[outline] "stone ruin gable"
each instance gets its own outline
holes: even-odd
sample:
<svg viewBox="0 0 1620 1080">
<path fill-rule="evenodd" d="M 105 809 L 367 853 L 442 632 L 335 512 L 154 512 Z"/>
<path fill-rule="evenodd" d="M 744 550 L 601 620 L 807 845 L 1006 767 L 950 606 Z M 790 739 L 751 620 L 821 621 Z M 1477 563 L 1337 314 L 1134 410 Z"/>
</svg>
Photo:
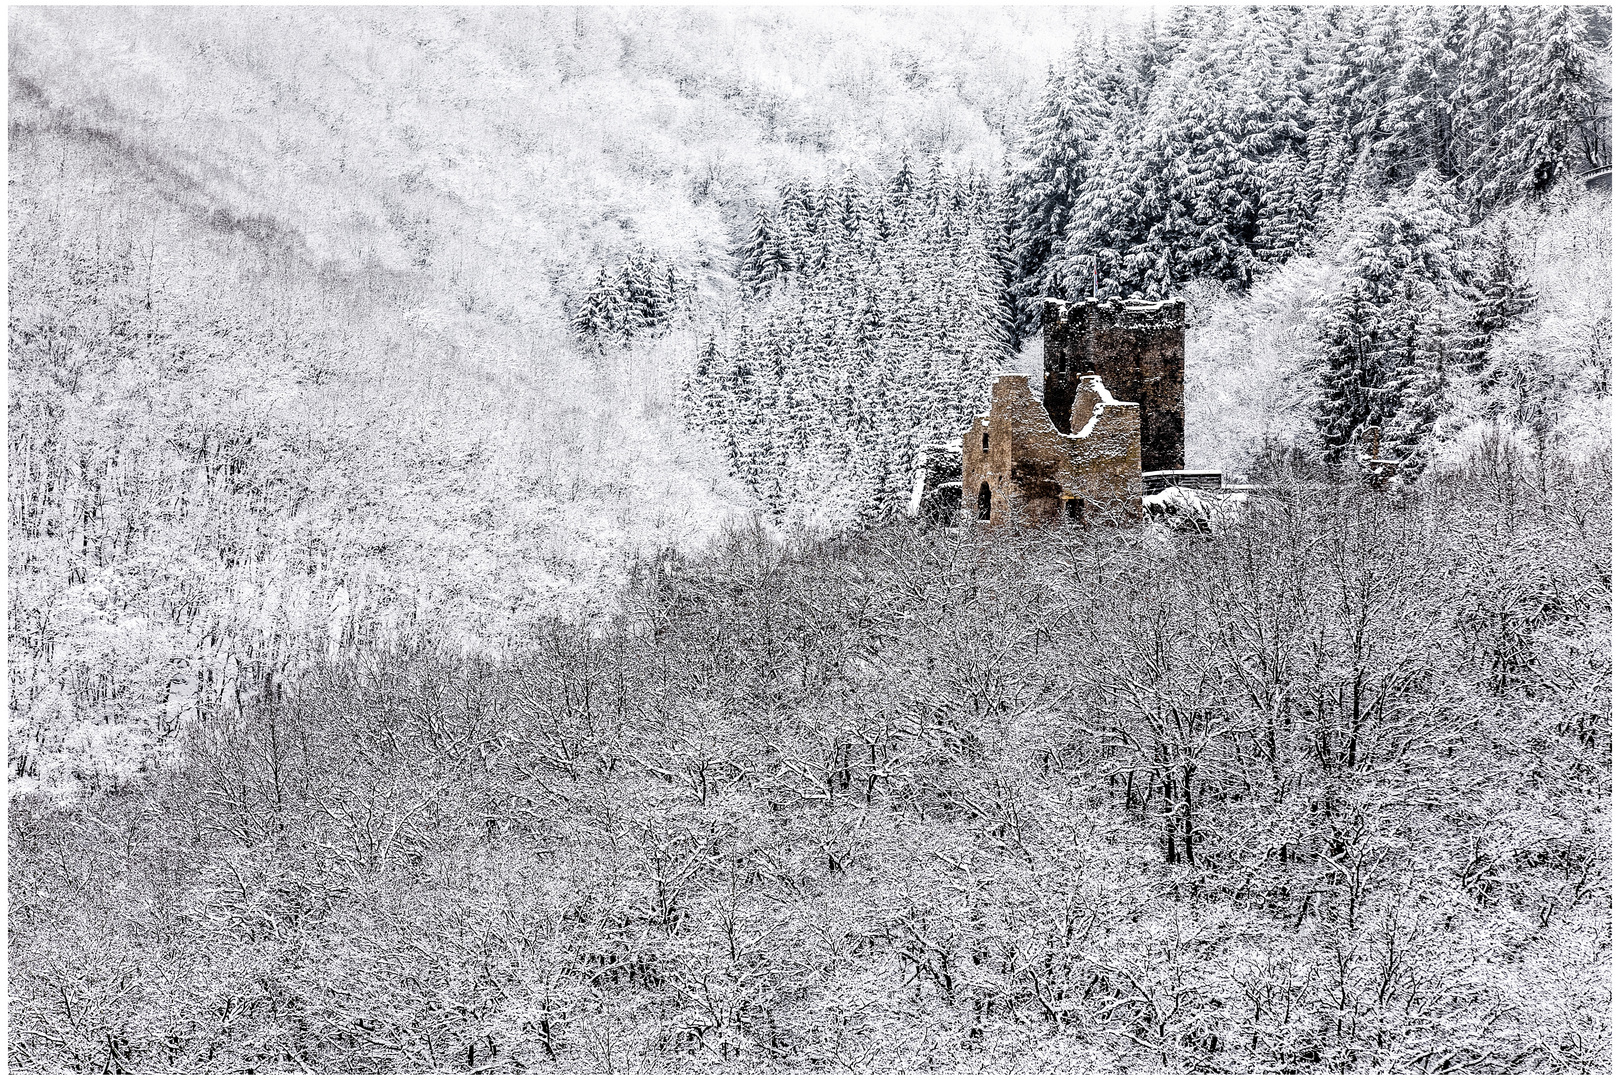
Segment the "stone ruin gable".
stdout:
<svg viewBox="0 0 1620 1080">
<path fill-rule="evenodd" d="M 1027 375 L 1001 374 L 992 383 L 990 412 L 977 417 L 962 439 L 962 511 L 970 520 L 980 518 L 981 490 L 987 484 L 990 496 L 989 525 L 1073 522 L 1093 525 L 1133 524 L 1141 520 L 1140 420 L 1136 404 L 1116 401 L 1097 377 L 1080 380 L 1071 407 L 1072 434 L 1059 431 L 1030 389 Z"/>
<path fill-rule="evenodd" d="M 1077 387 L 1084 376 L 1094 373 L 1121 401 L 1136 402 L 1141 408 L 1143 469 L 1151 471 L 1184 469 L 1184 431 L 1185 307 L 1183 301 L 1127 302 L 1088 300 L 1072 303 L 1048 298 L 1042 304 L 1045 368 L 1044 401 L 1056 427 L 1065 432 Z"/>
<path fill-rule="evenodd" d="M 1086 517 L 1102 524 L 1137 523 L 1141 517 L 1142 473 L 1141 410 L 1138 404 L 1115 399 L 1101 377 L 1082 377 L 1076 392 L 1070 419 L 1070 435 L 1059 435 L 1067 444 L 1072 472 L 1068 481 L 1072 495 L 1082 498 Z"/>
</svg>

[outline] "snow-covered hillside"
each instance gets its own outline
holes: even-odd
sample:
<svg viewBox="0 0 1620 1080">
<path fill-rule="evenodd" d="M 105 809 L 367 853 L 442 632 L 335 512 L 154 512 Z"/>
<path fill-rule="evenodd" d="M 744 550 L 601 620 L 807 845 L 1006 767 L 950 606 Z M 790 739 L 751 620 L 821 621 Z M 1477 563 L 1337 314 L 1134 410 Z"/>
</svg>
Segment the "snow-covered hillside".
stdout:
<svg viewBox="0 0 1620 1080">
<path fill-rule="evenodd" d="M 1071 43 L 1080 14 L 1028 9 L 988 22 L 960 14 L 904 10 L 326 9 L 17 9 L 10 22 L 12 772 L 53 785 L 98 784 L 144 766 L 191 717 L 236 709 L 311 659 L 421 643 L 498 653 L 537 615 L 602 611 L 629 561 L 670 547 L 691 549 L 756 505 L 715 446 L 684 431 L 673 398 L 697 346 L 692 332 L 593 356 L 579 350 L 566 319 L 597 270 L 640 244 L 695 278 L 703 302 L 729 296 L 736 233 L 782 180 L 888 169 L 905 150 L 959 168 L 997 165 L 1051 59 Z"/>
<path fill-rule="evenodd" d="M 9 1069 L 50 1073 L 1611 1073 L 1612 702 L 1611 231 L 1608 7 L 1207 5 L 1165 8 L 16 8 L 8 14 Z M 1166 298 L 1186 300 L 1186 401 L 1108 374 L 1104 398 L 1136 399 L 1145 460 L 1164 451 L 1183 405 L 1187 459 L 1252 487 L 1149 495 L 1144 527 L 1111 528 L 1094 487 L 1013 430 L 961 441 L 994 372 L 1041 386 L 1043 297 L 1104 301 L 1065 358 L 1164 360 Z M 982 524 L 944 508 L 959 449 L 1007 481 Z M 1061 522 L 1015 524 L 1028 496 L 1067 498 Z M 1127 500 L 1138 468 L 1106 479 Z"/>
<path fill-rule="evenodd" d="M 1496 212 L 1470 233 L 1472 262 L 1488 263 L 1492 245 L 1504 245 L 1529 295 L 1513 327 L 1492 342 L 1478 374 L 1457 368 L 1442 392 L 1443 413 L 1433 453 L 1438 463 L 1452 462 L 1472 449 L 1487 432 L 1499 431 L 1527 448 L 1550 446 L 1581 459 L 1610 452 L 1612 381 L 1611 201 L 1608 191 L 1575 188 L 1537 207 L 1517 203 Z M 1220 467 L 1240 478 L 1265 445 L 1284 447 L 1309 438 L 1308 404 L 1316 390 L 1322 324 L 1328 299 L 1345 273 L 1344 236 L 1330 233 L 1311 255 L 1295 258 L 1241 293 L 1202 283 L 1192 288 L 1187 351 L 1187 456 L 1190 465 Z M 1470 313 L 1462 303 L 1451 317 L 1465 325 Z"/>
<path fill-rule="evenodd" d="M 10 613 L 13 774 L 71 788 L 144 768 L 194 717 L 233 712 L 315 660 L 421 647 L 501 654 L 540 616 L 605 617 L 631 564 L 671 549 L 691 551 L 750 514 L 812 503 L 873 521 L 904 502 L 916 445 L 949 436 L 962 390 L 1030 320 L 1009 298 L 1068 289 L 1100 267 L 1105 294 L 1172 289 L 1189 297 L 1188 462 L 1241 476 L 1262 446 L 1328 447 L 1333 458 L 1381 422 L 1401 438 L 1412 475 L 1499 425 L 1525 444 L 1603 453 L 1609 397 L 1608 197 L 1571 194 L 1567 114 L 1596 106 L 1608 24 L 1588 9 L 1461 10 L 1182 9 L 1150 30 L 1147 10 L 687 9 L 21 9 L 10 20 Z M 633 252 L 677 275 L 693 301 L 664 336 L 583 349 L 574 329 L 592 291 Z M 1351 272 L 1379 277 L 1365 326 L 1378 340 L 1376 372 L 1334 354 L 1323 332 L 1352 292 Z M 1429 99 L 1407 92 L 1420 76 L 1458 99 L 1476 127 L 1456 137 L 1406 121 Z M 875 273 L 905 205 L 902 160 L 916 164 L 926 237 Z M 1446 252 L 1422 273 L 1382 274 L 1391 245 Z M 834 188 L 874 220 L 816 225 Z M 1524 93 L 1480 67 L 1508 39 Z M 1412 52 L 1422 27 L 1449 26 L 1444 55 Z M 848 436 L 832 464 L 817 464 L 826 426 Z M 1495 303 L 1515 312 L 1489 335 L 1474 324 Z M 1449 184 L 1492 213 L 1469 224 Z M 859 342 L 831 357 L 859 309 Z"/>
</svg>

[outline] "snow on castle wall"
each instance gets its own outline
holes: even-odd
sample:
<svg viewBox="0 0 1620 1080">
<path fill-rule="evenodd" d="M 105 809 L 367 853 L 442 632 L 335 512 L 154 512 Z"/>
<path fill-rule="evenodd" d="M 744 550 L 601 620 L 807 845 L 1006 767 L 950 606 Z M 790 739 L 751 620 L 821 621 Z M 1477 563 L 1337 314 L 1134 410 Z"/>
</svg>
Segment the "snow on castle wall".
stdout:
<svg viewBox="0 0 1620 1080">
<path fill-rule="evenodd" d="M 1157 302 L 1086 300 L 1074 303 L 1049 298 L 1043 302 L 1044 390 L 1038 398 L 1025 375 L 1002 374 L 992 382 L 991 406 L 962 437 L 961 513 L 993 525 L 1066 521 L 1090 524 L 1123 524 L 1141 521 L 1145 469 L 1161 488 L 1169 483 L 1196 482 L 1219 488 L 1220 474 L 1210 470 L 1188 473 L 1184 468 L 1184 304 L 1177 300 Z"/>
<path fill-rule="evenodd" d="M 1095 374 L 1119 399 L 1138 403 L 1141 408 L 1143 469 L 1150 471 L 1184 469 L 1184 350 L 1185 308 L 1182 301 L 1130 302 L 1087 300 L 1075 303 L 1046 298 L 1042 310 L 1045 362 L 1044 401 L 1057 429 L 1065 432 L 1074 396 L 1082 378 Z"/>
<path fill-rule="evenodd" d="M 1129 524 L 1141 520 L 1141 423 L 1137 404 L 1117 401 L 1097 375 L 1076 378 L 1064 430 L 1060 432 L 1022 374 L 1001 374 L 992 383 L 990 412 L 977 417 L 962 439 L 962 507 L 965 514 L 995 525 L 1071 522 L 1078 524 Z"/>
</svg>

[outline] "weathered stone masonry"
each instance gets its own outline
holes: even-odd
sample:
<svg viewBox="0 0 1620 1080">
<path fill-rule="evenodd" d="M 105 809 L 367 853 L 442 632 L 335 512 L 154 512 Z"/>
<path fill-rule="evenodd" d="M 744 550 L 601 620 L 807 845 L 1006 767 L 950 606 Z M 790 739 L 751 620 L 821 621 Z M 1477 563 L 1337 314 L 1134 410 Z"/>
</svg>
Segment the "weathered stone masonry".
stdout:
<svg viewBox="0 0 1620 1080">
<path fill-rule="evenodd" d="M 1065 431 L 1079 380 L 1095 374 L 1118 400 L 1141 405 L 1142 439 L 1142 469 L 1151 472 L 1184 469 L 1184 303 L 1178 300 L 1151 303 L 1086 300 L 1074 303 L 1049 298 L 1042 303 L 1045 367 L 1044 397 L 1047 410 L 1060 431 Z"/>
<path fill-rule="evenodd" d="M 1065 418 L 1067 433 L 1059 431 L 1031 391 L 1027 375 L 1003 373 L 991 386 L 991 407 L 964 433 L 962 445 L 962 510 L 967 515 L 997 525 L 1071 522 L 1078 525 L 1135 523 L 1141 516 L 1140 419 L 1138 405 L 1116 401 L 1095 375 L 1078 379 L 1072 395 L 1070 415 Z"/>
<path fill-rule="evenodd" d="M 960 506 L 964 516 L 991 524 L 1129 524 L 1142 520 L 1144 481 L 1151 479 L 1155 490 L 1182 482 L 1220 487 L 1219 472 L 1187 473 L 1183 467 L 1184 305 L 1179 301 L 1132 303 L 1046 300 L 1043 304 L 1044 392 L 1038 400 L 1024 374 L 1002 374 L 992 382 L 990 407 L 962 437 Z"/>
</svg>

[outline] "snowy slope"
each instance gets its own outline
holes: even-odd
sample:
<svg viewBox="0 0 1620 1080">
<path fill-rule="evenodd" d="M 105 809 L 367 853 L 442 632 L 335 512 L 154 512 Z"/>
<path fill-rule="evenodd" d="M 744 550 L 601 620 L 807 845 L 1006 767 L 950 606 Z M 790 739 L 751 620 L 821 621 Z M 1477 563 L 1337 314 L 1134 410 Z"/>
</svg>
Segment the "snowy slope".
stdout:
<svg viewBox="0 0 1620 1080">
<path fill-rule="evenodd" d="M 1073 40 L 1077 15 L 1024 9 L 989 22 L 967 13 L 876 11 L 521 9 L 141 9 L 18 9 L 10 14 L 12 757 L 16 772 L 54 784 L 125 774 L 155 757 L 184 720 L 230 714 L 314 660 L 425 642 L 478 652 L 507 650 L 537 614 L 601 612 L 631 559 L 697 545 L 754 506 L 710 445 L 684 432 L 672 399 L 696 346 L 689 333 L 598 357 L 581 354 L 566 327 L 568 308 L 599 267 L 644 244 L 694 276 L 710 301 L 726 296 L 735 231 L 782 180 L 888 167 L 904 149 L 960 167 L 998 164 L 1049 61 Z"/>
<path fill-rule="evenodd" d="M 1612 325 L 1610 195 L 1577 188 L 1535 208 L 1519 202 L 1498 211 L 1464 238 L 1471 261 L 1480 259 L 1482 238 L 1505 226 L 1535 300 L 1519 321 L 1492 343 L 1486 370 L 1504 373 L 1488 381 L 1456 374 L 1445 389 L 1444 412 L 1436 434 L 1435 461 L 1444 464 L 1464 454 L 1494 427 L 1529 449 L 1540 445 L 1581 458 L 1607 453 L 1610 442 Z M 1330 236 L 1311 256 L 1297 258 L 1262 278 L 1244 294 L 1206 285 L 1192 287 L 1187 350 L 1187 461 L 1191 466 L 1224 468 L 1236 478 L 1265 443 L 1284 446 L 1310 440 L 1308 404 L 1315 389 L 1324 301 L 1343 274 L 1341 253 Z"/>
</svg>

